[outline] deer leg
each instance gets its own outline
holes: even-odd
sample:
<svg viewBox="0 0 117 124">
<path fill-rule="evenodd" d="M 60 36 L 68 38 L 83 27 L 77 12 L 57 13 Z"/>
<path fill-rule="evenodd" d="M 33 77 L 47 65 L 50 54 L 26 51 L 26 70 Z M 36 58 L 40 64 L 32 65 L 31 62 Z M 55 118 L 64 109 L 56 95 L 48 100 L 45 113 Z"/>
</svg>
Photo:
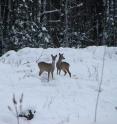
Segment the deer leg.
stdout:
<svg viewBox="0 0 117 124">
<path fill-rule="evenodd" d="M 39 76 L 44 72 L 40 70 L 39 75 Z"/>
<path fill-rule="evenodd" d="M 64 76 L 65 76 L 67 72 L 65 71 L 67 70 L 63 70 L 64 72 Z"/>
<path fill-rule="evenodd" d="M 50 71 L 49 73 L 48 71 L 48 83 L 49 81 Z"/>
<path fill-rule="evenodd" d="M 52 78 L 53 80 L 53 72 L 51 72 Z"/>
<path fill-rule="evenodd" d="M 61 69 L 59 70 L 59 74 L 60 76 Z"/>
<path fill-rule="evenodd" d="M 66 69 L 69 74 L 70 78 L 71 77 L 71 73 L 70 73 L 69 69 Z"/>
<path fill-rule="evenodd" d="M 57 70 L 57 76 L 58 74 L 58 68 Z"/>
</svg>

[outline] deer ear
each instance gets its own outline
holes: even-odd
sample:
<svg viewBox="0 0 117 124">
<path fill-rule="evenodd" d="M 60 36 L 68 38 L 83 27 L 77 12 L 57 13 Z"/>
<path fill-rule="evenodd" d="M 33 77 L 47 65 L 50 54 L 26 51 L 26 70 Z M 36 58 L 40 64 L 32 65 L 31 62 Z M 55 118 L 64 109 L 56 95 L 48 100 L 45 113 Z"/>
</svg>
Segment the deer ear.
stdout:
<svg viewBox="0 0 117 124">
<path fill-rule="evenodd" d="M 54 56 L 57 57 L 57 56 L 58 55 Z"/>
<path fill-rule="evenodd" d="M 51 56 L 52 57 L 53 57 L 52 53 Z"/>
<path fill-rule="evenodd" d="M 60 53 L 59 54 L 60 56 Z"/>
</svg>

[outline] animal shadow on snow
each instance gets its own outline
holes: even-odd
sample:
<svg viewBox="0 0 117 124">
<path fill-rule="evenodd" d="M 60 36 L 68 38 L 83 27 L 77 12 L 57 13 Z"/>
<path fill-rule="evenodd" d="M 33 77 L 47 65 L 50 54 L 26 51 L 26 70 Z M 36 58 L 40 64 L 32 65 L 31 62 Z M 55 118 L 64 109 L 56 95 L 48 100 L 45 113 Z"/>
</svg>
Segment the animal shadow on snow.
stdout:
<svg viewBox="0 0 117 124">
<path fill-rule="evenodd" d="M 39 78 L 41 80 L 42 84 L 42 85 L 46 86 L 44 85 L 55 86 L 55 82 L 53 81 L 56 79 L 52 79 L 51 75 L 50 77 L 50 81 L 48 83 L 48 75 L 45 71 Z"/>
</svg>

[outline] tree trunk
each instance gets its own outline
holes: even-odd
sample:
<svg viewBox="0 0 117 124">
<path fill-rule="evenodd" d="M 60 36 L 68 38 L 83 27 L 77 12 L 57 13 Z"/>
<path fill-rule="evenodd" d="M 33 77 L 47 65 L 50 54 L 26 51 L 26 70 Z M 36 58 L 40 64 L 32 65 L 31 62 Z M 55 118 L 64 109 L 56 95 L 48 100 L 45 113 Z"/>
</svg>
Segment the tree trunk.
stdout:
<svg viewBox="0 0 117 124">
<path fill-rule="evenodd" d="M 65 47 L 68 47 L 68 43 L 69 45 L 68 40 L 68 0 L 66 0 L 65 3 Z"/>
<path fill-rule="evenodd" d="M 37 10 L 39 10 L 37 15 L 37 19 L 40 24 L 41 20 L 41 3 L 42 5 L 41 0 L 38 0 L 38 5 L 39 9 Z"/>
</svg>

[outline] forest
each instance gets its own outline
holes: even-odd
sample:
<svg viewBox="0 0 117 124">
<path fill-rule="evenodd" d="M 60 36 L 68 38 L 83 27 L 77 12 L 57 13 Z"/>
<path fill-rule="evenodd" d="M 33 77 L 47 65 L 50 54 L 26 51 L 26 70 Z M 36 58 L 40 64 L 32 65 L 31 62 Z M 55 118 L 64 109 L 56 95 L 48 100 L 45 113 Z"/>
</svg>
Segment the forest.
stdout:
<svg viewBox="0 0 117 124">
<path fill-rule="evenodd" d="M 10 50 L 17 50 L 26 47 L 38 48 L 42 47 L 43 48 L 47 48 L 52 47 L 50 48 L 67 47 L 82 48 L 93 45 L 98 46 L 102 45 L 113 46 L 117 46 L 117 0 L 0 0 L 0 55 L 1 55 Z"/>
<path fill-rule="evenodd" d="M 117 0 L 0 0 L 0 92 L 0 124 L 117 124 Z"/>
</svg>

